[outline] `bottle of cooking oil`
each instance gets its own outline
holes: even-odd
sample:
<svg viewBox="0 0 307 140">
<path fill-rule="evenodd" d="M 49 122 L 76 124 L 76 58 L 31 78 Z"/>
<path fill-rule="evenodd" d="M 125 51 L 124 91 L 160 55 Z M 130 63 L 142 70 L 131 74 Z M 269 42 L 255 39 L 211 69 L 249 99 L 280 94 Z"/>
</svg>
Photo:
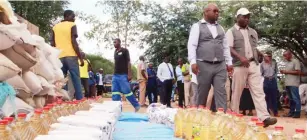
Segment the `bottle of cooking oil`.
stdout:
<svg viewBox="0 0 307 140">
<path fill-rule="evenodd" d="M 193 122 L 192 127 L 192 138 L 195 140 L 200 140 L 200 134 L 201 126 L 200 122 L 202 121 L 202 118 L 204 114 L 203 115 L 204 106 L 200 106 L 198 109 L 197 111 L 196 109 L 195 117 L 192 122 Z"/>
<path fill-rule="evenodd" d="M 269 140 L 268 135 L 267 135 L 263 126 L 264 126 L 263 122 L 257 122 L 256 125 L 255 132 L 256 134 L 254 138 L 253 136 L 254 140 Z"/>
<path fill-rule="evenodd" d="M 185 119 L 186 121 L 184 122 L 185 126 L 184 124 L 184 129 L 183 138 L 187 140 L 192 140 L 193 126 L 193 119 L 195 118 L 196 112 L 197 109 L 194 106 L 193 108 L 189 108 L 187 114 L 186 112 Z"/>
<path fill-rule="evenodd" d="M 220 139 L 218 133 L 218 132 L 222 131 L 219 128 L 219 126 L 223 120 L 224 118 L 224 109 L 222 108 L 218 108 L 218 110 L 216 114 L 215 115 L 210 127 L 210 133 L 211 137 L 210 135 L 211 139 L 213 137 L 215 139 Z"/>
<path fill-rule="evenodd" d="M 307 137 L 305 135 L 305 130 L 303 129 L 295 129 L 295 133 L 296 132 L 292 137 L 292 140 L 307 140 Z"/>
<path fill-rule="evenodd" d="M 234 117 L 234 121 L 232 127 L 231 138 L 234 140 L 241 140 L 244 136 L 246 133 L 246 129 L 248 128 L 247 124 L 243 118 L 243 114 L 236 114 L 236 117 Z"/>
<path fill-rule="evenodd" d="M 54 119 L 57 120 L 59 116 L 56 110 L 56 109 L 53 104 L 49 104 L 46 106 L 50 108 L 50 111 Z"/>
<path fill-rule="evenodd" d="M 219 134 L 218 132 L 218 137 L 225 139 L 227 139 L 227 140 L 232 138 L 232 134 L 231 132 L 234 128 L 236 124 L 235 125 L 235 121 L 236 113 L 232 112 L 230 112 L 228 111 L 224 116 L 223 122 L 220 124 L 219 129 L 221 130 Z"/>
<path fill-rule="evenodd" d="M 11 132 L 15 139 L 16 140 L 20 140 L 20 135 L 18 131 L 16 130 L 16 126 L 14 120 L 14 118 L 12 117 L 4 117 L 3 120 L 7 120 L 8 121 L 8 125 L 11 129 Z"/>
<path fill-rule="evenodd" d="M 0 120 L 0 136 L 1 140 L 15 140 L 15 138 L 12 134 L 10 129 L 8 129 L 8 125 L 9 121 L 7 120 Z"/>
<path fill-rule="evenodd" d="M 38 109 L 37 108 L 34 112 L 34 115 L 31 117 L 30 122 L 33 129 L 34 127 L 34 131 L 35 130 L 37 134 L 42 135 L 46 135 L 48 132 L 49 128 L 47 126 L 46 122 L 41 118 L 42 110 Z"/>
<path fill-rule="evenodd" d="M 28 114 L 23 113 L 19 113 L 18 116 L 16 123 L 16 129 L 20 134 L 20 136 L 21 140 L 33 140 L 37 135 L 37 134 L 33 128 L 31 127 L 30 122 L 25 120 L 27 115 Z"/>
<path fill-rule="evenodd" d="M 55 120 L 55 117 L 54 119 L 50 111 L 50 108 L 46 106 L 46 107 L 43 108 L 43 116 L 45 117 L 43 117 L 46 121 L 49 127 L 51 124 L 58 122 Z"/>
<path fill-rule="evenodd" d="M 200 140 L 209 140 L 213 139 L 214 140 L 216 135 L 212 133 L 210 133 L 211 122 L 213 121 L 213 115 L 212 115 L 210 110 L 207 108 L 206 107 L 203 111 L 203 115 L 202 119 L 200 123 L 201 125 L 200 136 Z"/>
<path fill-rule="evenodd" d="M 287 140 L 287 138 L 284 132 L 283 131 L 284 128 L 281 126 L 275 126 L 275 129 L 272 133 L 272 140 Z"/>
<path fill-rule="evenodd" d="M 174 122 L 175 124 L 174 134 L 175 132 L 174 136 L 178 138 L 182 138 L 182 136 L 183 130 L 182 132 L 183 126 L 183 117 L 184 113 L 182 108 L 179 108 L 175 116 Z"/>
<path fill-rule="evenodd" d="M 255 128 L 257 127 L 256 124 L 257 120 L 258 122 L 258 118 L 256 117 L 252 117 L 250 121 L 248 122 L 246 130 L 244 136 L 243 135 L 242 140 L 252 140 L 252 139 L 255 135 Z"/>
</svg>

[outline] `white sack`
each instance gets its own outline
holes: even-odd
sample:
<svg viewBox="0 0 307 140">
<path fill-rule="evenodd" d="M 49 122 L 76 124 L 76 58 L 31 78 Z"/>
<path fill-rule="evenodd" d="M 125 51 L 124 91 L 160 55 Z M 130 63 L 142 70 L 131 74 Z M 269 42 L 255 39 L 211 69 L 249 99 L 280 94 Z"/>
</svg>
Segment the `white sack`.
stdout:
<svg viewBox="0 0 307 140">
<path fill-rule="evenodd" d="M 39 92 L 43 90 L 42 85 L 40 80 L 33 72 L 29 71 L 27 72 L 25 72 L 22 76 L 23 81 L 24 81 L 27 86 L 31 91 L 33 94 L 34 95 L 38 94 Z"/>
<path fill-rule="evenodd" d="M 5 81 L 9 84 L 16 90 L 17 96 L 24 100 L 27 98 L 31 97 L 32 95 L 31 90 L 27 87 L 22 78 L 18 75 L 17 75 Z"/>
<path fill-rule="evenodd" d="M 21 69 L 5 56 L 4 55 L 0 53 L 0 81 L 4 81 L 15 76 L 22 71 L 21 70 Z"/>
</svg>

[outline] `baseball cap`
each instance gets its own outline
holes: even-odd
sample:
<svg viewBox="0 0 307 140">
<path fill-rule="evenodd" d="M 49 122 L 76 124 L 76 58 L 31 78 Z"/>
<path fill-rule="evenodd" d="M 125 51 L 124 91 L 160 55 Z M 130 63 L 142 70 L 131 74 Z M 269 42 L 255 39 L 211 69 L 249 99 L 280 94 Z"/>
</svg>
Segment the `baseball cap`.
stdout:
<svg viewBox="0 0 307 140">
<path fill-rule="evenodd" d="M 237 11 L 236 16 L 236 17 L 240 15 L 247 15 L 252 13 L 246 8 L 241 8 Z"/>
</svg>

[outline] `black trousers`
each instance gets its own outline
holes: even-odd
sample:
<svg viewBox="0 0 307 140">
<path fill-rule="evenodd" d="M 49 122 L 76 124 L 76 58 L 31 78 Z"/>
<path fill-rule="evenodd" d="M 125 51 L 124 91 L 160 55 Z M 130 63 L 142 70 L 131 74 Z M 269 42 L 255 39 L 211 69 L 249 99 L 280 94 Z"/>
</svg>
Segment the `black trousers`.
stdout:
<svg viewBox="0 0 307 140">
<path fill-rule="evenodd" d="M 152 103 L 157 103 L 157 86 L 147 86 L 146 89 L 146 96 L 148 96 L 149 103 L 151 104 Z"/>
<path fill-rule="evenodd" d="M 184 83 L 181 81 L 177 81 L 177 86 L 179 98 L 179 102 L 178 100 L 179 107 L 184 107 L 184 99 L 185 101 L 184 94 Z"/>
<path fill-rule="evenodd" d="M 84 92 L 85 97 L 87 97 L 88 99 L 89 95 L 89 87 L 88 78 L 81 78 L 81 83 L 84 89 L 85 93 Z"/>
<path fill-rule="evenodd" d="M 103 95 L 101 94 L 106 92 L 104 85 L 96 85 L 97 91 L 97 96 Z"/>
<path fill-rule="evenodd" d="M 174 80 L 170 79 L 172 80 L 165 80 L 162 85 L 163 91 L 161 96 L 160 94 L 160 100 L 161 104 L 166 105 L 168 106 L 166 107 L 171 107 L 171 97 L 173 84 L 172 81 Z"/>
</svg>

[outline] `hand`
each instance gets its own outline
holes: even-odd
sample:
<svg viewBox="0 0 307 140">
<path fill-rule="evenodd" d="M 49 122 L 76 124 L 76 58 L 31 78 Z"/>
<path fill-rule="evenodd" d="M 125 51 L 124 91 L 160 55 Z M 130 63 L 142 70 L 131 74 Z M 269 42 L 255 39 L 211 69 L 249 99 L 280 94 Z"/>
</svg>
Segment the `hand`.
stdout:
<svg viewBox="0 0 307 140">
<path fill-rule="evenodd" d="M 286 74 L 286 71 L 284 70 L 280 70 L 281 75 L 282 74 Z"/>
<path fill-rule="evenodd" d="M 132 74 L 129 73 L 128 76 L 128 81 L 131 81 L 132 77 Z"/>
<path fill-rule="evenodd" d="M 242 57 L 240 58 L 241 66 L 248 68 L 249 66 L 249 61 L 246 57 Z"/>
<path fill-rule="evenodd" d="M 84 66 L 84 60 L 82 59 L 80 59 L 80 65 L 81 67 Z"/>
<path fill-rule="evenodd" d="M 233 75 L 233 67 L 234 66 L 230 65 L 225 66 L 227 67 L 228 75 L 231 76 Z"/>
<path fill-rule="evenodd" d="M 199 73 L 199 69 L 197 64 L 193 64 L 191 65 L 192 69 L 192 72 L 197 75 Z"/>
</svg>

